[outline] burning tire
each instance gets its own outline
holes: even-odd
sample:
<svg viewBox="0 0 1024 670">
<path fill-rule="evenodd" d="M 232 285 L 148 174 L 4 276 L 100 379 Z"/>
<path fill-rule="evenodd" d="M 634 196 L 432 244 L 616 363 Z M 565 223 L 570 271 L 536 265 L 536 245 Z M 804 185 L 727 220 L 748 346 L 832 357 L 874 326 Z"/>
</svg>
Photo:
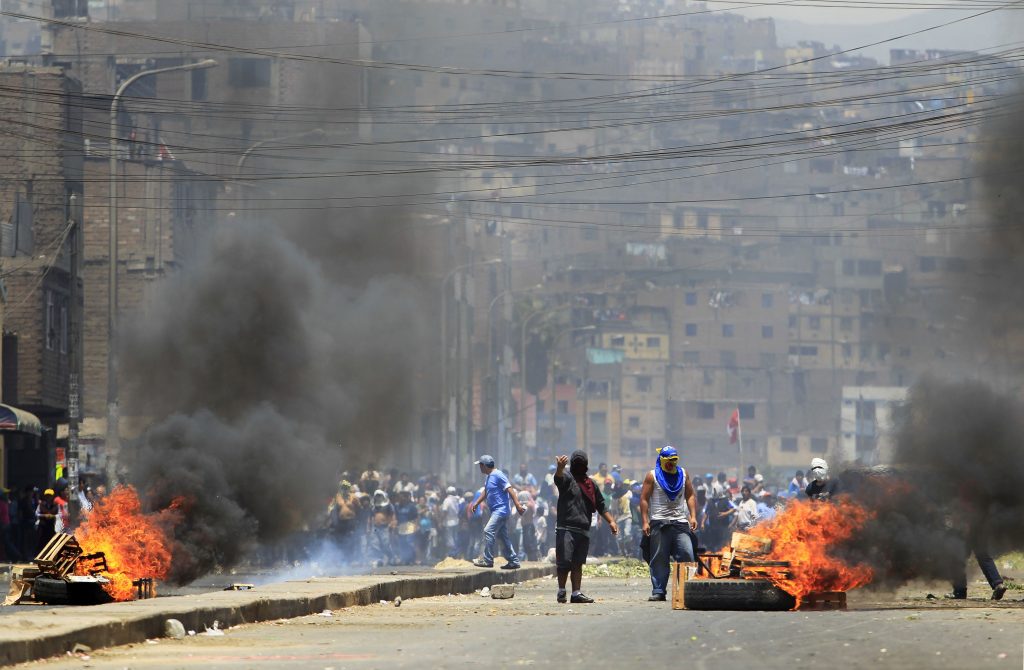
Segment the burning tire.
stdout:
<svg viewBox="0 0 1024 670">
<path fill-rule="evenodd" d="M 33 586 L 33 597 L 37 600 L 48 604 L 59 605 L 93 605 L 111 602 L 112 598 L 104 591 L 101 584 L 97 582 L 81 581 L 70 583 L 64 580 L 51 577 L 40 576 L 35 578 Z"/>
<path fill-rule="evenodd" d="M 684 603 L 686 609 L 701 610 L 767 611 L 785 611 L 793 609 L 797 605 L 794 597 L 765 580 L 721 579 L 698 579 L 685 582 Z"/>
</svg>

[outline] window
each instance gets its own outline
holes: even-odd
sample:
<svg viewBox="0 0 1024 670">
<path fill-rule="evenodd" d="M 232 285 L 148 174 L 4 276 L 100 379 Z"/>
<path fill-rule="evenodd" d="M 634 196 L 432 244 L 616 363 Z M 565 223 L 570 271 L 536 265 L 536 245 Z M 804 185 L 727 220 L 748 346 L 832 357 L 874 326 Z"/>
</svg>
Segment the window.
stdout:
<svg viewBox="0 0 1024 670">
<path fill-rule="evenodd" d="M 761 329 L 763 339 L 773 339 L 773 326 L 769 325 L 763 325 Z"/>
<path fill-rule="evenodd" d="M 61 297 L 59 308 L 58 332 L 59 348 L 61 354 L 68 354 L 68 338 L 69 334 L 68 319 L 68 299 Z"/>
<path fill-rule="evenodd" d="M 685 326 L 685 332 L 686 336 L 697 336 L 697 324 L 693 323 L 687 323 Z"/>
<path fill-rule="evenodd" d="M 695 306 L 697 303 L 697 292 L 687 292 L 685 295 L 685 305 L 690 306 Z"/>
<path fill-rule="evenodd" d="M 698 365 L 700 362 L 700 352 L 693 350 L 688 350 L 683 352 L 683 363 L 685 364 Z"/>
<path fill-rule="evenodd" d="M 919 258 L 919 268 L 921 272 L 932 272 L 936 271 L 938 263 L 936 262 L 939 260 L 935 257 L 929 257 L 923 256 Z"/>
<path fill-rule="evenodd" d="M 538 399 L 535 404 L 536 412 L 542 414 L 545 412 L 545 401 L 542 399 Z"/>
<path fill-rule="evenodd" d="M 793 315 L 788 316 L 788 327 L 792 329 L 797 327 L 797 316 Z"/>
<path fill-rule="evenodd" d="M 882 273 L 882 266 L 881 261 L 875 260 L 861 260 L 857 262 L 858 275 L 863 276 L 880 276 Z"/>
<path fill-rule="evenodd" d="M 776 358 L 774 353 L 770 352 L 762 352 L 759 358 L 761 367 L 764 368 L 769 369 L 774 367 L 776 363 Z"/>
<path fill-rule="evenodd" d="M 774 296 L 770 293 L 762 293 L 761 303 L 763 308 L 769 308 L 773 307 L 773 300 Z"/>
<path fill-rule="evenodd" d="M 821 320 L 820 316 L 810 316 L 809 319 L 809 327 L 814 330 L 818 330 L 821 326 Z"/>
<path fill-rule="evenodd" d="M 856 273 L 856 262 L 852 259 L 844 259 L 842 265 L 842 274 L 846 276 L 854 276 Z"/>
<path fill-rule="evenodd" d="M 646 338 L 646 346 L 649 348 L 660 348 L 661 344 L 660 337 L 651 336 Z"/>
<path fill-rule="evenodd" d="M 699 212 L 697 215 L 697 228 L 701 230 L 708 230 L 708 214 L 705 212 Z"/>
<path fill-rule="evenodd" d="M 755 419 L 755 405 L 752 403 L 740 403 L 738 407 L 740 419 Z"/>
<path fill-rule="evenodd" d="M 818 356 L 818 346 L 801 346 L 799 349 L 800 355 L 805 356 Z"/>
<path fill-rule="evenodd" d="M 613 336 L 610 341 L 612 347 L 625 347 L 625 336 Z"/>
<path fill-rule="evenodd" d="M 842 355 L 846 358 L 852 358 L 852 345 L 845 342 L 842 346 Z"/>
<path fill-rule="evenodd" d="M 599 232 L 597 226 L 591 226 L 584 226 L 582 233 L 583 239 L 588 240 L 597 240 Z"/>
<path fill-rule="evenodd" d="M 51 351 L 55 349 L 57 341 L 56 320 L 56 301 L 54 292 L 50 290 L 45 290 L 45 333 L 46 349 Z"/>
<path fill-rule="evenodd" d="M 798 451 L 797 439 L 793 437 L 783 437 L 781 440 L 781 450 L 788 452 L 794 452 Z"/>
<path fill-rule="evenodd" d="M 714 419 L 715 415 L 715 407 L 713 403 L 701 402 L 697 402 L 697 410 L 698 418 L 703 419 Z"/>
<path fill-rule="evenodd" d="M 898 351 L 898 356 L 902 358 L 909 358 L 911 355 L 911 347 L 900 347 Z"/>
<path fill-rule="evenodd" d="M 810 449 L 812 453 L 826 453 L 828 449 L 828 440 L 825 438 L 811 438 Z"/>
<path fill-rule="evenodd" d="M 735 332 L 734 325 L 732 324 L 722 324 L 722 333 L 723 337 L 733 337 Z"/>
<path fill-rule="evenodd" d="M 640 417 L 636 416 L 630 416 L 628 419 L 628 427 L 632 429 L 640 429 Z"/>
<path fill-rule="evenodd" d="M 720 362 L 723 367 L 731 368 L 736 366 L 736 352 L 734 351 L 725 350 L 720 352 Z"/>
<path fill-rule="evenodd" d="M 564 414 L 569 414 L 569 402 L 566 400 L 559 400 L 557 403 L 557 413 Z"/>
<path fill-rule="evenodd" d="M 228 76 L 229 85 L 238 88 L 250 88 L 269 87 L 271 82 L 271 60 L 267 58 L 228 58 L 229 69 Z"/>
<path fill-rule="evenodd" d="M 851 331 L 853 328 L 853 317 L 841 317 L 840 322 L 840 331 Z"/>
<path fill-rule="evenodd" d="M 652 381 L 651 377 L 647 376 L 637 376 L 636 379 L 636 390 L 639 392 L 650 392 L 652 389 Z"/>
</svg>

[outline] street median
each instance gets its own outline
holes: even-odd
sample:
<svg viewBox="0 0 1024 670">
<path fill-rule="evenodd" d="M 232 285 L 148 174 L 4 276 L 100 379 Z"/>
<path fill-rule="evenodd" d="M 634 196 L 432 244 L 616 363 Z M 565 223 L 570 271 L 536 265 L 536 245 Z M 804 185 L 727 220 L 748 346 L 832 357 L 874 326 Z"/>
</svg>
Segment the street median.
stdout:
<svg viewBox="0 0 1024 670">
<path fill-rule="evenodd" d="M 95 649 L 134 643 L 163 636 L 166 619 L 177 619 L 189 630 L 200 632 L 213 627 L 215 620 L 222 629 L 248 623 L 306 616 L 324 611 L 394 600 L 468 593 L 497 584 L 526 581 L 554 574 L 554 565 L 535 564 L 513 571 L 494 569 L 448 570 L 414 574 L 321 577 L 263 585 L 250 590 L 213 592 L 201 594 L 165 597 L 86 607 L 31 608 L 5 615 L 0 630 L 0 664 L 8 665 L 63 655 L 79 644 Z"/>
</svg>

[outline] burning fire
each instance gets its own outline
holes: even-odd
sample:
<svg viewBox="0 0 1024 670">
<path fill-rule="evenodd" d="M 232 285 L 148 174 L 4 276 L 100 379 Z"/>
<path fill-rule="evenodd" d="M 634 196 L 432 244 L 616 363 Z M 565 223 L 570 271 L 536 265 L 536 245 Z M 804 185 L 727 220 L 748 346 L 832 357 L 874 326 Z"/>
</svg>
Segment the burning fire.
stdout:
<svg viewBox="0 0 1024 670">
<path fill-rule="evenodd" d="M 849 565 L 837 557 L 829 555 L 830 549 L 836 544 L 849 538 L 873 516 L 867 509 L 847 499 L 840 498 L 828 503 L 793 501 L 772 522 L 756 528 L 755 534 L 772 540 L 772 549 L 767 558 L 771 560 L 786 561 L 791 565 L 787 572 L 770 572 L 766 574 L 776 586 L 796 597 L 798 607 L 802 598 L 812 592 L 846 591 L 869 583 L 873 577 L 872 568 L 862 565 Z"/>
<path fill-rule="evenodd" d="M 157 514 L 144 514 L 136 490 L 130 486 L 117 486 L 109 495 L 98 502 L 74 534 L 85 554 L 100 552 L 105 554 L 108 571 L 103 573 L 111 581 L 103 587 L 116 601 L 132 600 L 135 593 L 132 580 L 148 577 L 159 579 L 165 578 L 171 566 L 171 542 L 167 530 L 169 523 L 177 513 L 176 507 Z"/>
</svg>

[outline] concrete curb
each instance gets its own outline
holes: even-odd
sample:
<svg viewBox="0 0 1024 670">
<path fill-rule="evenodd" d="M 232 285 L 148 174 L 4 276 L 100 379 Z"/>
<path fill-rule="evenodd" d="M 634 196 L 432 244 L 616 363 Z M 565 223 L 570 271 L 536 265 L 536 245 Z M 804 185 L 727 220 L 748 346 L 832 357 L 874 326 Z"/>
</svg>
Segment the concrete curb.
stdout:
<svg viewBox="0 0 1024 670">
<path fill-rule="evenodd" d="M 0 665 L 16 664 L 62 655 L 80 643 L 95 649 L 134 643 L 164 636 L 164 620 L 171 618 L 180 620 L 187 630 L 202 631 L 217 621 L 225 628 L 242 624 L 310 615 L 329 609 L 374 604 L 382 600 L 390 601 L 400 596 L 404 599 L 468 593 L 497 584 L 519 582 L 554 574 L 555 566 L 535 564 L 514 571 L 488 570 L 437 572 L 424 575 L 386 576 L 377 575 L 313 579 L 265 585 L 249 591 L 220 591 L 198 595 L 178 596 L 86 607 L 68 607 L 22 612 L 5 616 L 0 634 Z"/>
</svg>

